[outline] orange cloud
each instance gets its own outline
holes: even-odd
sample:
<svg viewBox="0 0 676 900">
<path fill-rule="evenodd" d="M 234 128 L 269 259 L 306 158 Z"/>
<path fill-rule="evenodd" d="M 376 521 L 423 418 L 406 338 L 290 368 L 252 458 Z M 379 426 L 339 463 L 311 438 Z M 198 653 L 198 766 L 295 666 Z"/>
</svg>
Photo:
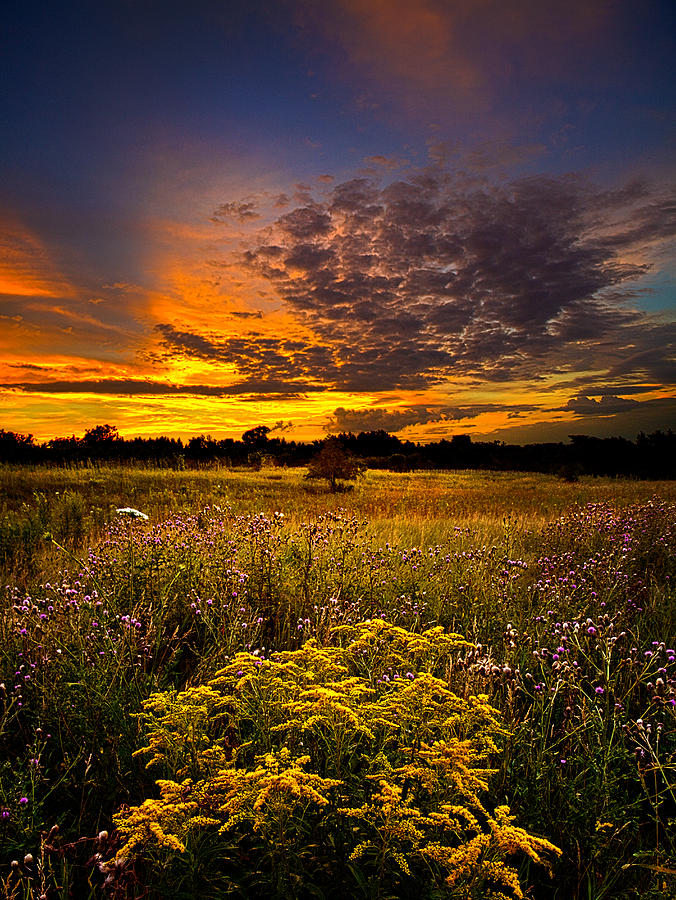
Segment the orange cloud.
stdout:
<svg viewBox="0 0 676 900">
<path fill-rule="evenodd" d="M 0 295 L 7 295 L 15 297 L 59 297 L 68 291 L 68 284 L 56 267 L 47 250 L 38 238 L 16 222 L 7 221 L 0 224 Z"/>
<path fill-rule="evenodd" d="M 73 275 L 62 267 L 55 252 L 26 227 L 7 217 L 0 224 L 0 317 L 4 326 L 0 328 L 1 376 L 9 382 L 15 380 L 8 368 L 24 365 L 53 365 L 58 360 L 118 360 L 135 352 L 136 329 L 125 308 L 110 301 L 110 292 L 115 296 L 116 289 L 96 285 L 103 289 L 93 303 L 91 287 L 81 281 L 77 272 Z"/>
</svg>

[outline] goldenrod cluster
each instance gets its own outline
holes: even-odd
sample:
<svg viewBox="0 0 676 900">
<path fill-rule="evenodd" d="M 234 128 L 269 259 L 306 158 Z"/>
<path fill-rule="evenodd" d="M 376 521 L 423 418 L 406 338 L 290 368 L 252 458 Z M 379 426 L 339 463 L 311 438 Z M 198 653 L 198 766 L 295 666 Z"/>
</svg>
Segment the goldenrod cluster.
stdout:
<svg viewBox="0 0 676 900">
<path fill-rule="evenodd" d="M 463 699 L 452 692 L 444 676 L 450 654 L 467 642 L 436 627 L 417 635 L 378 619 L 336 629 L 332 645 L 321 647 L 311 640 L 299 650 L 278 653 L 267 659 L 241 652 L 206 685 L 152 696 L 143 708 L 149 743 L 140 752 L 149 756 L 148 766 L 161 767 L 166 778 L 157 782 L 160 797 L 119 813 L 115 822 L 125 842 L 117 857 L 184 852 L 193 835 L 213 832 L 213 840 L 225 841 L 223 853 L 244 853 L 261 865 L 286 872 L 287 881 L 319 869 L 335 883 L 373 877 L 394 884 L 413 878 L 450 896 L 523 897 L 513 862 L 524 855 L 539 864 L 558 849 L 514 825 L 507 806 L 490 811 L 482 800 L 492 772 L 491 763 L 504 729 L 485 695 Z"/>
</svg>

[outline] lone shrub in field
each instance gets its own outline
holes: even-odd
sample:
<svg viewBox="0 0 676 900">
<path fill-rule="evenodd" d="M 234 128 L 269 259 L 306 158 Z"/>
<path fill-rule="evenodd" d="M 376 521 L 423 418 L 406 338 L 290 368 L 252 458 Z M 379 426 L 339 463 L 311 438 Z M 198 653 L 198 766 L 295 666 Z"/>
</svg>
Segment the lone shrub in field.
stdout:
<svg viewBox="0 0 676 900">
<path fill-rule="evenodd" d="M 132 873 L 163 896 L 177 895 L 187 883 L 201 896 L 265 891 L 276 897 L 329 896 L 523 898 L 515 864 L 525 857 L 548 866 L 547 856 L 559 852 L 553 845 L 516 827 L 506 805 L 491 810 L 483 801 L 498 740 L 504 733 L 497 714 L 484 695 L 461 698 L 450 691 L 445 675 L 452 653 L 469 644 L 437 626 L 418 635 L 378 619 L 335 628 L 331 645 L 322 648 L 312 639 L 299 650 L 275 653 L 267 659 L 253 653 L 239 653 L 205 685 L 152 695 L 143 707 L 148 743 L 140 752 L 160 775 L 158 797 L 119 812 L 115 820 L 123 846 L 107 866 L 111 879 L 121 885 Z"/>
<path fill-rule="evenodd" d="M 309 463 L 306 478 L 311 479 L 323 479 L 327 481 L 332 492 L 336 492 L 341 481 L 355 480 L 364 470 L 365 464 L 344 450 L 340 442 L 335 438 L 330 438 L 325 443 L 321 450 Z"/>
</svg>

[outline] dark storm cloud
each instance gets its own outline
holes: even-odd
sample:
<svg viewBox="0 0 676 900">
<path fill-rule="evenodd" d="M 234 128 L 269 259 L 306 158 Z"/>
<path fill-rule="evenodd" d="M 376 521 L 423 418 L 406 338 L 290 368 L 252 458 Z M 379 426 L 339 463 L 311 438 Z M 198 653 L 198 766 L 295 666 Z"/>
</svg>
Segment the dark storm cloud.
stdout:
<svg viewBox="0 0 676 900">
<path fill-rule="evenodd" d="M 529 404 L 506 405 L 498 404 L 474 404 L 473 405 L 443 406 L 418 405 L 391 410 L 381 408 L 359 409 L 347 409 L 340 407 L 334 410 L 333 417 L 326 427 L 330 432 L 353 432 L 383 430 L 393 434 L 409 426 L 441 421 L 455 421 L 476 418 L 483 414 L 493 412 L 507 412 L 511 419 L 539 408 Z"/>
<path fill-rule="evenodd" d="M 646 325 L 645 318 L 639 311 L 611 303 L 611 298 L 607 296 L 602 300 L 591 298 L 584 302 L 575 301 L 563 309 L 549 327 L 550 334 L 562 345 L 570 344 L 582 341 L 594 341 L 609 333 L 614 333 L 623 326 L 635 324 Z M 616 300 L 621 302 L 622 294 L 616 294 Z"/>
<path fill-rule="evenodd" d="M 182 356 L 235 365 L 239 373 L 250 378 L 262 377 L 288 382 L 289 389 L 304 390 L 340 387 L 366 391 L 373 387 L 373 371 L 381 362 L 382 350 L 370 346 L 340 348 L 340 352 L 329 344 L 315 344 L 283 337 L 279 338 L 250 334 L 233 338 L 209 337 L 191 332 L 180 331 L 168 324 L 158 324 L 155 329 L 162 335 L 165 354 L 169 356 Z M 418 371 L 420 364 L 446 359 L 444 353 L 431 348 L 419 348 L 402 337 L 388 352 L 398 355 L 388 363 L 394 370 L 389 381 L 396 387 L 415 389 L 424 388 L 430 380 Z M 303 379 L 300 387 L 298 379 Z"/>
<path fill-rule="evenodd" d="M 295 206 L 250 240 L 241 257 L 245 265 L 270 281 L 298 319 L 317 337 L 311 342 L 253 333 L 232 338 L 185 331 L 170 324 L 157 325 L 167 355 L 181 355 L 234 365 L 244 378 L 266 378 L 353 391 L 420 389 L 445 383 L 455 376 L 497 382 L 587 371 L 593 373 L 570 386 L 589 396 L 595 382 L 618 383 L 618 394 L 638 381 L 664 384 L 674 377 L 673 328 L 632 307 L 638 293 L 631 286 L 648 268 L 633 261 L 676 233 L 675 205 L 672 196 L 660 195 L 646 183 L 634 182 L 614 191 L 600 190 L 577 177 L 531 177 L 504 184 L 453 173 L 442 166 L 432 166 L 390 183 L 363 176 L 321 189 L 317 197 L 307 184 L 296 185 Z M 234 215 L 249 215 L 250 200 L 225 204 L 220 209 Z"/>
<path fill-rule="evenodd" d="M 355 390 L 375 390 L 432 385 L 455 375 L 474 375 L 490 381 L 531 377 L 555 355 L 562 372 L 570 368 L 586 348 L 593 353 L 603 340 L 635 345 L 624 355 L 629 366 L 641 364 L 642 336 L 650 325 L 644 314 L 627 307 L 629 283 L 645 273 L 646 267 L 622 258 L 619 253 L 676 235 L 673 197 L 658 196 L 644 184 L 634 183 L 616 191 L 601 191 L 575 177 L 529 177 L 507 184 L 478 183 L 434 167 L 384 185 L 371 178 L 356 178 L 337 185 L 319 200 L 305 192 L 302 203 L 264 230 L 243 256 L 247 265 L 273 282 L 290 307 L 324 344 L 329 367 L 314 373 L 337 387 Z"/>
<path fill-rule="evenodd" d="M 645 190 L 645 186 L 636 184 L 635 195 L 632 199 L 647 200 L 640 208 L 631 210 L 631 214 L 623 224 L 622 229 L 614 235 L 605 238 L 606 245 L 620 248 L 633 246 L 638 243 L 673 237 L 676 232 L 676 200 L 673 195 L 653 199 L 647 198 L 639 193 Z"/>
<path fill-rule="evenodd" d="M 676 323 L 671 323 L 648 330 L 644 335 L 641 343 L 629 348 L 622 358 L 611 366 L 608 373 L 609 377 L 624 378 L 637 375 L 658 385 L 676 385 Z"/>
<path fill-rule="evenodd" d="M 277 221 L 278 228 L 294 240 L 313 239 L 325 234 L 331 229 L 331 219 L 328 213 L 316 205 L 297 208 L 291 212 L 280 217 Z"/>
</svg>

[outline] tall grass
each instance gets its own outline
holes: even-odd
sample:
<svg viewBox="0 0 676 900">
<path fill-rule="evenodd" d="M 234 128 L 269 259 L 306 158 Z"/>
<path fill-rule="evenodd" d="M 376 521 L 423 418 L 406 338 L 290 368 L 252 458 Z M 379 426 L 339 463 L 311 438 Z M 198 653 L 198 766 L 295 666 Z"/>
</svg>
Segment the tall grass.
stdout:
<svg viewBox="0 0 676 900">
<path fill-rule="evenodd" d="M 0 623 L 0 897 L 212 896 L 336 896 L 336 892 L 378 896 L 418 896 L 518 896 L 523 887 L 539 898 L 661 897 L 674 890 L 676 793 L 676 484 L 586 480 L 573 485 L 544 476 L 483 473 L 371 474 L 338 496 L 306 483 L 295 471 L 24 470 L 4 469 L 2 518 L 3 592 Z M 289 808 L 290 869 L 257 860 L 262 850 L 246 829 L 256 827 L 258 795 L 241 794 L 249 823 L 233 845 L 218 835 L 235 809 L 226 798 L 219 814 L 198 803 L 188 817 L 176 817 L 174 788 L 157 787 L 139 752 L 159 735 L 151 709 L 175 709 L 202 763 L 216 756 L 235 784 L 260 768 L 261 790 L 289 767 L 308 791 L 317 779 L 334 779 L 335 808 L 319 806 L 308 818 Z M 372 656 L 364 635 L 373 633 L 373 649 L 385 648 L 395 632 L 415 648 L 425 631 L 436 636 L 428 651 L 434 655 L 453 632 L 461 636 L 434 671 L 437 696 L 492 708 L 497 730 L 485 727 L 482 766 L 496 769 L 471 800 L 475 826 L 453 826 L 444 818 L 437 743 L 461 737 L 444 719 L 415 745 L 378 728 L 406 696 L 398 681 L 423 672 L 420 656 L 349 670 Z M 221 690 L 218 672 L 280 671 L 290 652 L 335 660 L 348 652 L 347 674 L 322 677 L 310 664 L 303 690 L 334 692 L 357 731 L 346 733 L 355 780 L 330 741 L 307 769 L 295 759 L 313 738 L 288 704 L 307 702 L 309 694 L 279 695 L 267 737 L 252 738 L 237 711 L 240 703 L 266 700 L 257 681 L 230 683 L 213 709 L 199 700 Z M 516 838 L 507 855 L 470 858 L 473 847 L 507 847 L 505 803 L 528 834 L 551 842 L 563 851 L 551 878 Z M 164 760 L 163 778 L 180 785 L 186 761 L 174 750 Z M 330 834 L 341 839 L 340 873 L 331 868 Z M 396 779 L 408 752 L 419 783 Z M 398 803 L 398 828 L 388 833 L 381 815 Z M 297 754 L 283 763 L 257 757 L 286 747 Z M 114 514 L 128 505 L 149 514 L 148 522 Z M 501 858 L 507 867 L 493 883 L 488 874 Z M 363 786 L 361 772 L 374 774 L 373 792 Z M 483 727 L 471 732 L 478 754 Z M 348 844 L 354 832 L 365 853 Z M 481 834 L 502 834 L 495 846 Z M 470 880 L 458 874 L 461 856 Z"/>
<path fill-rule="evenodd" d="M 337 509 L 367 521 L 379 539 L 411 546 L 433 545 L 455 538 L 457 528 L 470 531 L 474 542 L 499 541 L 503 536 L 503 521 L 508 520 L 511 533 L 526 541 L 529 531 L 539 532 L 543 525 L 570 509 L 592 502 L 612 501 L 618 507 L 647 500 L 654 495 L 676 501 L 676 484 L 587 477 L 572 485 L 554 476 L 513 473 L 477 472 L 434 472 L 396 473 L 370 471 L 346 491 L 334 494 L 302 478 L 304 470 L 269 468 L 260 471 L 222 468 L 183 472 L 167 469 L 100 466 L 81 468 L 18 467 L 0 466 L 0 579 L 20 583 L 59 563 L 53 545 L 42 540 L 47 532 L 70 550 L 81 550 L 100 539 L 118 507 L 136 507 L 158 522 L 180 513 L 190 513 L 211 505 L 227 506 L 234 514 L 283 512 L 290 522 L 300 522 Z"/>
</svg>

